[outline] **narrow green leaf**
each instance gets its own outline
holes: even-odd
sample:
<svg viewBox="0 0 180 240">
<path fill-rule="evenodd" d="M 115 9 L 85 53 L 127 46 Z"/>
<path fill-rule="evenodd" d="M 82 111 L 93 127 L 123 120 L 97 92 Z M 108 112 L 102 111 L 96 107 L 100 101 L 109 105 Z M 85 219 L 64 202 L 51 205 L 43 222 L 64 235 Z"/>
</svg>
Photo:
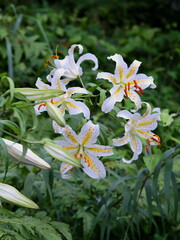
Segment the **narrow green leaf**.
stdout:
<svg viewBox="0 0 180 240">
<path fill-rule="evenodd" d="M 177 221 L 178 211 L 179 200 L 178 185 L 176 179 L 175 174 L 173 171 L 171 174 L 171 179 L 173 191 L 174 197 L 174 217 L 175 221 Z"/>
<path fill-rule="evenodd" d="M 18 125 L 15 123 L 11 121 L 7 120 L 0 120 L 0 124 L 2 124 L 14 131 L 17 135 L 20 135 L 21 133 L 21 131 Z"/>
<path fill-rule="evenodd" d="M 166 198 L 167 204 L 167 213 L 169 212 L 170 202 L 170 193 L 171 195 L 170 188 L 171 175 L 172 169 L 172 159 L 170 158 L 166 158 L 165 161 L 164 179 L 164 193 Z"/>
<path fill-rule="evenodd" d="M 8 60 L 8 72 L 10 77 L 13 78 L 13 74 L 14 76 L 13 71 L 13 58 L 12 49 L 12 45 L 8 37 L 6 37 L 6 45 Z"/>
<path fill-rule="evenodd" d="M 36 22 L 44 38 L 44 39 L 48 46 L 51 54 L 52 54 L 52 50 L 47 36 L 45 31 L 40 21 L 41 20 L 36 19 Z"/>
<path fill-rule="evenodd" d="M 146 195 L 148 207 L 149 219 L 150 226 L 152 223 L 152 198 L 151 189 L 150 182 L 151 181 L 147 180 L 145 186 Z"/>
<path fill-rule="evenodd" d="M 138 173 L 136 183 L 134 188 L 133 199 L 134 206 L 136 207 L 137 203 L 138 195 L 140 191 L 141 191 L 143 186 L 145 183 L 146 177 L 147 179 L 147 173 L 148 175 L 147 169 L 141 169 Z"/>
</svg>

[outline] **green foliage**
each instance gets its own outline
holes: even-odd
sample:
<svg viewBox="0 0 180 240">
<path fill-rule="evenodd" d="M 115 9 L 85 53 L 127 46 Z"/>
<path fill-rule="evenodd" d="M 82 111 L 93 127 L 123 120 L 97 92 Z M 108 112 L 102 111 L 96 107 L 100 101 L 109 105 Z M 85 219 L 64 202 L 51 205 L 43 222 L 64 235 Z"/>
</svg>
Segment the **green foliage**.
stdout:
<svg viewBox="0 0 180 240">
<path fill-rule="evenodd" d="M 16 216 L 9 218 L 9 217 L 5 215 L 1 215 L 0 222 L 0 235 L 1 239 L 6 240 L 27 240 L 31 239 L 36 240 L 50 240 L 48 239 L 57 240 L 62 240 L 64 235 L 64 239 L 71 240 L 72 240 L 72 237 L 69 231 L 69 226 L 66 224 L 60 222 L 50 221 L 52 220 L 48 217 L 47 217 L 45 212 L 40 212 L 35 215 L 35 217 L 15 217 Z"/>
</svg>

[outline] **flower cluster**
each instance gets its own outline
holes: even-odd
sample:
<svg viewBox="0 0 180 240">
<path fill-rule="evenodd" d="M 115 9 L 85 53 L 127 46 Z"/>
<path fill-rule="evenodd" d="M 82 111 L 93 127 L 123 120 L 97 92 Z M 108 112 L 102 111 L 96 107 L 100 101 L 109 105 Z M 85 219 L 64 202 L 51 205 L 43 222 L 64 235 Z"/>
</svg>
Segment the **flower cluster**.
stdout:
<svg viewBox="0 0 180 240">
<path fill-rule="evenodd" d="M 81 78 L 83 74 L 83 70 L 80 65 L 84 60 L 90 60 L 94 62 L 93 72 L 98 69 L 98 61 L 95 55 L 88 53 L 81 55 L 77 61 L 75 61 L 75 48 L 79 48 L 79 54 L 82 54 L 84 48 L 79 44 L 74 44 L 68 49 L 68 54 L 64 59 L 60 59 L 57 54 L 50 57 L 55 59 L 52 64 L 48 59 L 45 67 L 51 67 L 51 71 L 47 76 L 47 80 L 49 84 L 44 83 L 40 78 L 37 79 L 36 86 L 37 98 L 33 91 L 23 89 L 18 91 L 27 96 L 31 100 L 35 100 L 35 111 L 37 116 L 46 110 L 53 121 L 53 127 L 55 132 L 60 134 L 65 140 L 57 140 L 53 143 L 46 140 L 44 147 L 46 151 L 54 157 L 63 161 L 60 168 L 62 178 L 68 179 L 73 175 L 75 167 L 81 167 L 84 172 L 92 178 L 98 179 L 106 176 L 106 172 L 103 164 L 98 158 L 113 155 L 113 147 L 96 144 L 99 134 L 99 124 L 94 124 L 89 120 L 91 116 L 90 111 L 83 101 L 77 101 L 76 94 L 81 94 L 81 100 L 84 94 L 88 95 L 89 93 L 85 87 Z M 142 152 L 142 143 L 144 138 L 147 143 L 145 147 L 147 153 L 150 153 L 150 145 L 160 145 L 160 137 L 152 132 L 157 126 L 157 121 L 160 121 L 160 109 L 156 108 L 152 110 L 149 104 L 141 101 L 141 97 L 147 87 L 155 88 L 156 86 L 152 77 L 144 74 L 137 74 L 141 62 L 136 60 L 128 67 L 121 55 L 116 54 L 107 58 L 116 62 L 115 73 L 101 72 L 97 74 L 97 79 L 107 79 L 113 86 L 109 91 L 110 95 L 103 103 L 101 107 L 102 112 L 107 113 L 112 110 L 117 102 L 122 102 L 124 98 L 129 98 L 135 104 L 136 108 L 130 111 L 126 110 L 121 110 L 117 115 L 118 118 L 124 118 L 128 120 L 125 126 L 125 133 L 123 137 L 113 139 L 113 146 L 121 146 L 129 143 L 133 153 L 131 160 L 121 159 L 128 164 L 137 159 Z M 75 115 L 81 113 L 87 121 L 82 127 L 78 134 L 67 124 L 64 118 L 67 110 L 70 115 Z M 68 87 L 70 83 L 75 79 L 79 79 L 83 87 Z M 148 109 L 142 116 L 137 112 L 141 107 L 144 103 Z"/>
</svg>

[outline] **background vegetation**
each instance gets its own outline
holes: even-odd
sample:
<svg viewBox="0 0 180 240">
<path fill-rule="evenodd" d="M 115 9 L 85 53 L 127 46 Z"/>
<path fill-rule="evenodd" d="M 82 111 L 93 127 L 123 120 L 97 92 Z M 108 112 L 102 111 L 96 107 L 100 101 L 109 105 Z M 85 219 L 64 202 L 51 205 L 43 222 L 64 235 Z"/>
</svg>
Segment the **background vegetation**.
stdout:
<svg viewBox="0 0 180 240">
<path fill-rule="evenodd" d="M 43 239 L 54 240 L 65 239 L 72 240 L 99 239 L 103 240 L 114 239 L 151 239 L 160 240 L 171 239 L 175 240 L 180 238 L 178 198 L 180 165 L 179 161 L 180 151 L 179 143 L 180 123 L 179 92 L 180 64 L 179 60 L 180 50 L 180 35 L 178 22 L 180 11 L 179 1 L 160 0 L 146 1 L 123 0 L 101 1 L 92 0 L 84 1 L 55 1 L 52 5 L 51 1 L 15 1 L 1 1 L 0 16 L 0 73 L 5 73 L 13 79 L 17 87 L 33 87 L 38 76 L 45 79 L 49 71 L 43 67 L 50 54 L 54 53 L 57 44 L 59 45 L 58 52 L 62 58 L 66 55 L 68 47 L 75 43 L 83 44 L 85 52 L 91 52 L 99 58 L 99 71 L 113 72 L 114 63 L 107 60 L 108 56 L 120 53 L 129 65 L 134 59 L 143 61 L 139 71 L 153 76 L 158 87 L 154 90 L 147 90 L 143 97 L 143 101 L 149 101 L 153 107 L 158 107 L 162 109 L 161 121 L 156 132 L 162 139 L 162 146 L 155 149 L 151 156 L 143 156 L 136 162 L 129 165 L 122 163 L 121 159 L 129 150 L 124 147 L 116 150 L 116 154 L 103 160 L 107 171 L 107 177 L 98 182 L 77 171 L 74 179 L 68 181 L 61 179 L 58 170 L 60 164 L 54 160 L 52 164 L 54 170 L 45 171 L 32 167 L 20 165 L 11 168 L 5 176 L 8 164 L 1 155 L 0 180 L 11 184 L 36 202 L 41 208 L 37 211 L 24 209 L 5 203 L 0 209 L 1 213 L 0 222 L 0 240 Z M 17 110 L 9 109 L 0 117 L 14 121 L 19 127 L 19 135 L 33 140 L 42 138 L 47 135 L 53 139 L 59 136 L 53 133 L 50 120 L 44 115 L 37 119 L 31 112 L 14 100 L 13 105 Z M 91 110 L 94 121 L 102 124 L 99 142 L 104 145 L 108 144 L 107 134 L 110 139 L 114 130 L 117 137 L 124 122 L 116 121 L 110 115 L 105 119 L 99 108 L 94 105 Z M 83 78 L 88 89 L 96 96 L 94 103 L 101 105 L 106 93 L 105 89 L 110 86 L 107 81 L 95 79 L 97 72 L 85 71 Z M 51 164 L 52 160 L 37 145 L 33 150 Z M 71 117 L 67 115 L 67 120 L 75 129 L 78 125 L 78 116 Z M 91 65 L 83 62 L 83 69 L 90 69 Z M 8 87 L 8 83 L 3 83 L 2 92 Z M 126 100 L 125 105 L 131 104 Z"/>
</svg>

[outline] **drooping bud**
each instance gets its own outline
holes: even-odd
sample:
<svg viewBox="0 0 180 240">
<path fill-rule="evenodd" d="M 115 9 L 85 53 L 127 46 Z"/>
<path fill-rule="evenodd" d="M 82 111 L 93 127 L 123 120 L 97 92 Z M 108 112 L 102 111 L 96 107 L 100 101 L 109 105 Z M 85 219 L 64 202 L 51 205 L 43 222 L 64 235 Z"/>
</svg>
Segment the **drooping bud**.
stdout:
<svg viewBox="0 0 180 240">
<path fill-rule="evenodd" d="M 59 89 L 44 89 L 28 88 L 16 88 L 14 89 L 15 93 L 20 93 L 26 96 L 28 100 L 35 101 L 46 100 L 52 98 L 57 97 L 63 94 L 64 92 L 63 90 Z"/>
<path fill-rule="evenodd" d="M 22 158 L 23 152 L 23 147 L 22 145 L 6 139 L 2 138 L 5 143 L 9 154 L 15 159 L 20 161 L 20 162 L 36 166 L 37 167 L 44 169 L 50 169 L 51 167 L 50 165 L 34 153 L 29 149 L 27 149 L 26 155 L 23 157 Z"/>
<path fill-rule="evenodd" d="M 1 198 L 7 201 L 20 206 L 30 208 L 37 209 L 39 208 L 38 205 L 31 200 L 26 197 L 22 194 L 15 188 L 7 184 L 1 183 L 0 184 L 0 198 Z"/>
<path fill-rule="evenodd" d="M 66 150 L 62 147 L 57 144 L 51 140 L 49 139 L 44 139 L 43 141 L 44 149 L 54 158 L 61 161 L 76 167 L 81 167 L 81 164 L 79 160 L 78 160 Z"/>
<path fill-rule="evenodd" d="M 64 118 L 61 112 L 58 107 L 50 102 L 46 102 L 46 109 L 48 113 L 48 114 L 52 120 L 56 121 L 61 127 L 65 127 L 66 123 Z"/>
</svg>

